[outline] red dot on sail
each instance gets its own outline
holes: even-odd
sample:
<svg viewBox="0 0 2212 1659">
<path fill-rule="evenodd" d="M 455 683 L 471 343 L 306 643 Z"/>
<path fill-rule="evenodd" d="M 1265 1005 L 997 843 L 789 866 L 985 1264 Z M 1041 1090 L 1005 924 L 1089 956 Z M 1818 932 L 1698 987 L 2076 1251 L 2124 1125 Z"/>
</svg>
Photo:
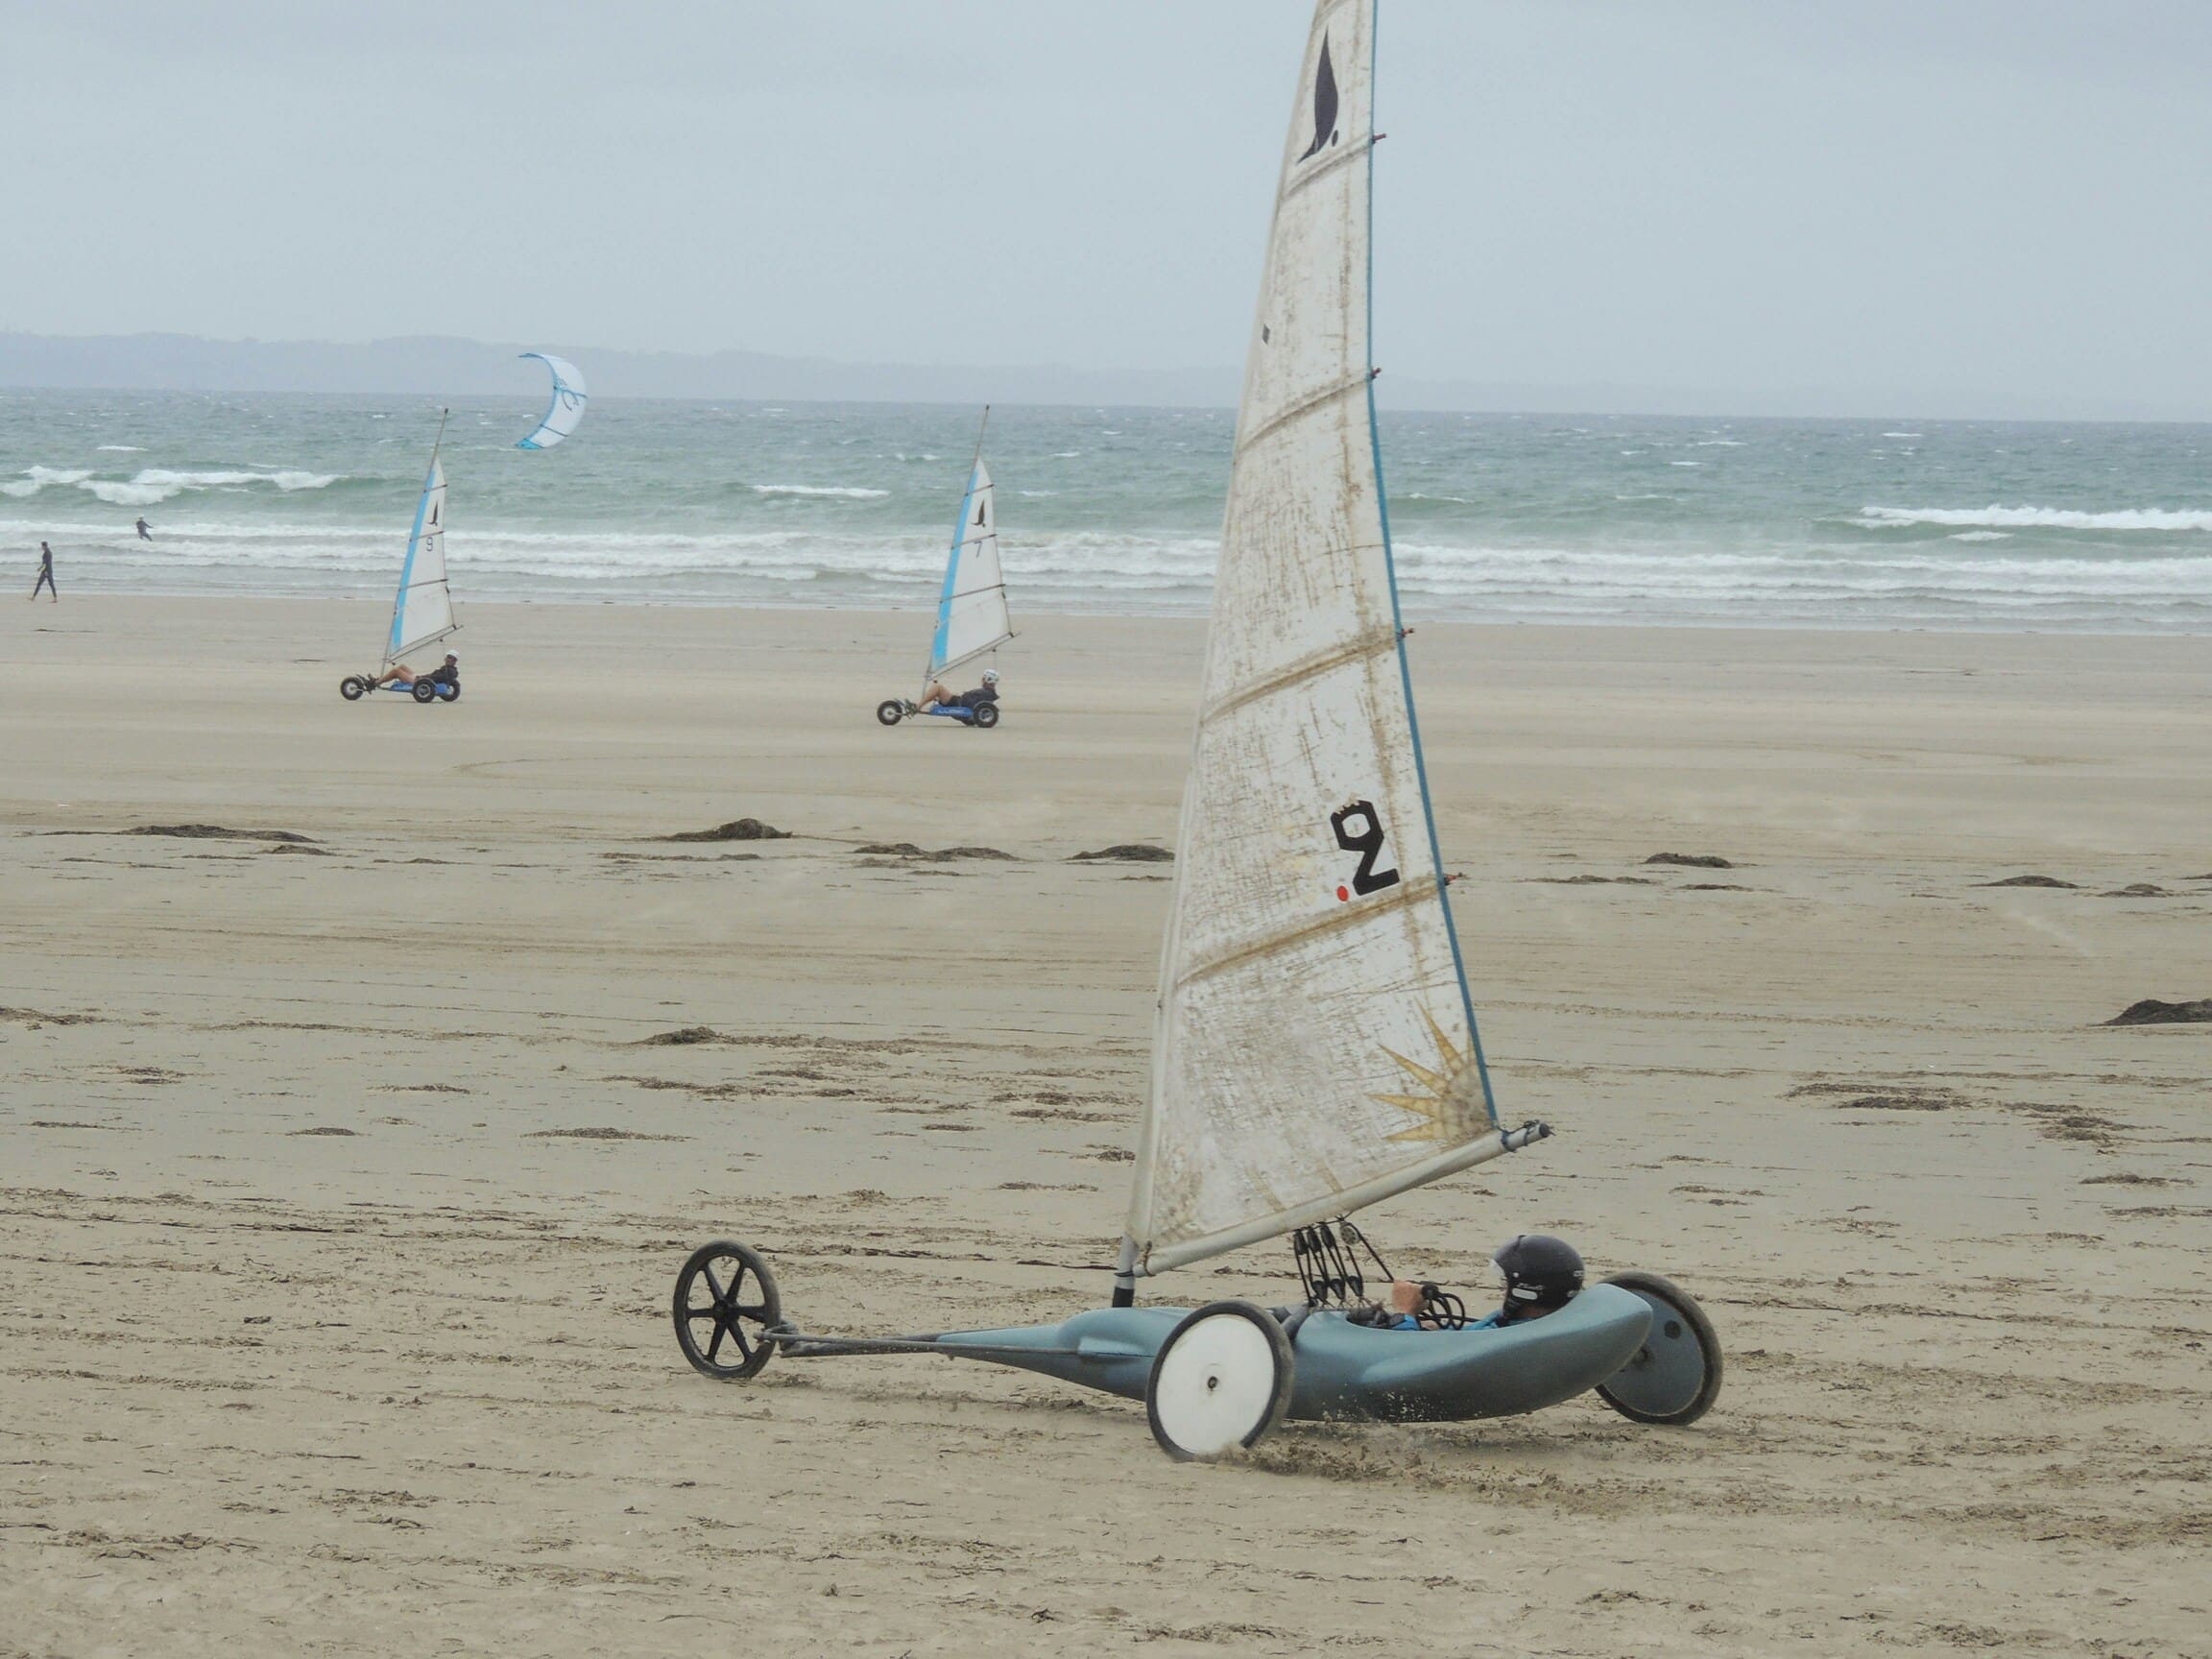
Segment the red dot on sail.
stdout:
<svg viewBox="0 0 2212 1659">
<path fill-rule="evenodd" d="M 1348 887 L 1340 885 L 1336 890 L 1336 896 L 1340 902 L 1348 902 L 1350 895 Z"/>
</svg>

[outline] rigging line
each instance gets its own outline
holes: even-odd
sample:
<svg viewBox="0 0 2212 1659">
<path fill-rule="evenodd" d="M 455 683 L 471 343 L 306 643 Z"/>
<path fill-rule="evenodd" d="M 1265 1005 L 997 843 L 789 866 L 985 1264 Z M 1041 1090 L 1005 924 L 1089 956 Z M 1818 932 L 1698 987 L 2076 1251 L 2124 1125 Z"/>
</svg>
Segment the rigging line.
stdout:
<svg viewBox="0 0 2212 1659">
<path fill-rule="evenodd" d="M 1170 986 L 1170 995 L 1178 994 L 1199 980 L 1290 945 L 1340 931 L 1363 923 L 1391 915 L 1441 893 L 1443 883 L 1433 875 L 1422 875 L 1402 881 L 1379 897 L 1371 896 L 1358 905 L 1341 905 L 1313 921 L 1278 930 L 1222 950 L 1189 967 Z"/>
</svg>

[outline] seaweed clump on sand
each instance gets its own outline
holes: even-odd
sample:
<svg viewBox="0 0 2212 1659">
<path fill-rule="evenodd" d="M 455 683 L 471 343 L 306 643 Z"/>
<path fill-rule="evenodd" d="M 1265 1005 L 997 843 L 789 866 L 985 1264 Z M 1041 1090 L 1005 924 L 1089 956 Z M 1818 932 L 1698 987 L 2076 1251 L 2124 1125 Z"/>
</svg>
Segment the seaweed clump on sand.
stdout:
<svg viewBox="0 0 2212 1659">
<path fill-rule="evenodd" d="M 207 824 L 142 825 L 122 832 L 126 834 L 193 839 L 254 840 L 300 845 L 311 845 L 311 838 L 297 832 L 278 830 L 242 830 Z"/>
<path fill-rule="evenodd" d="M 1647 865 L 1661 865 L 1687 868 L 1728 870 L 1736 868 L 1735 862 L 1718 855 L 1661 853 L 1650 855 L 1643 861 Z"/>
<path fill-rule="evenodd" d="M 636 1045 L 644 1046 L 710 1045 L 727 1043 L 733 1041 L 709 1026 L 696 1025 L 657 1034 L 641 1040 Z"/>
<path fill-rule="evenodd" d="M 2023 875 L 1976 884 L 1983 887 L 2019 887 L 2074 890 L 2078 890 L 2078 884 L 2055 878 L 2039 875 Z"/>
<path fill-rule="evenodd" d="M 674 833 L 657 838 L 663 841 L 682 843 L 700 843 L 770 840 L 791 838 L 790 832 L 782 831 L 756 818 L 745 817 L 704 830 Z"/>
<path fill-rule="evenodd" d="M 1093 852 L 1084 852 L 1071 855 L 1070 861 L 1168 862 L 1174 860 L 1174 854 L 1167 849 L 1147 844 L 1131 843 L 1116 845 Z"/>
<path fill-rule="evenodd" d="M 928 851 L 911 842 L 865 844 L 855 849 L 856 855 L 893 857 L 932 862 L 973 859 L 1013 861 L 1014 855 L 998 849 L 979 846 L 959 846 Z"/>
<path fill-rule="evenodd" d="M 2212 1022 L 2212 998 L 2177 1002 L 2168 1002 L 2156 999 L 2143 999 L 2132 1004 L 2105 1024 L 2120 1026 L 2186 1022 Z"/>
</svg>

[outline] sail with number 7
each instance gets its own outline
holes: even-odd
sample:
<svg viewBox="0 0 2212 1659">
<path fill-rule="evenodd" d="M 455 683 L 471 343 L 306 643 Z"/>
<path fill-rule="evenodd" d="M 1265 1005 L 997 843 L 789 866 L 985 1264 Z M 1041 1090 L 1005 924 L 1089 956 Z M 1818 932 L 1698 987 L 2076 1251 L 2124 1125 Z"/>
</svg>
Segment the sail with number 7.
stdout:
<svg viewBox="0 0 2212 1659">
<path fill-rule="evenodd" d="M 1243 383 L 1193 750 L 1182 806 L 1175 890 L 1161 969 L 1150 1093 L 1139 1147 L 1117 1300 L 1140 1273 L 1158 1273 L 1356 1209 L 1518 1146 L 1524 1135 L 1499 1130 L 1431 821 L 1394 579 L 1371 385 L 1369 309 L 1375 0 L 1322 0 L 1315 12 L 1282 169 Z"/>
</svg>

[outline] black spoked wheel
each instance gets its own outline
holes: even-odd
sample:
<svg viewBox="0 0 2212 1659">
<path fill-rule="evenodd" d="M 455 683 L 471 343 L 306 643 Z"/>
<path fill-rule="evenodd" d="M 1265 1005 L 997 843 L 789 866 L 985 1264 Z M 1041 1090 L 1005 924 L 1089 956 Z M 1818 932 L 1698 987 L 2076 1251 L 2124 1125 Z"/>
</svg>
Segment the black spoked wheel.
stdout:
<svg viewBox="0 0 2212 1659">
<path fill-rule="evenodd" d="M 764 1259 L 748 1245 L 725 1238 L 701 1247 L 686 1261 L 678 1277 L 673 1297 L 673 1314 L 679 1344 L 690 1364 L 703 1375 L 718 1381 L 740 1381 L 757 1374 L 772 1358 L 776 1344 L 762 1334 L 781 1323 L 781 1302 L 775 1280 Z"/>
<path fill-rule="evenodd" d="M 897 700 L 886 700 L 878 706 L 876 713 L 879 723 L 886 727 L 893 727 L 899 724 L 904 713 L 903 704 Z"/>
<path fill-rule="evenodd" d="M 444 695 L 444 700 L 450 703 L 459 701 L 461 694 L 460 685 L 456 685 L 445 688 Z"/>
<path fill-rule="evenodd" d="M 1288 1337 L 1275 1317 L 1248 1302 L 1230 1300 L 1205 1306 L 1189 1314 L 1162 1344 L 1148 1379 L 1145 1398 L 1150 1425 L 1160 1447 L 1177 1460 L 1209 1460 L 1255 1444 L 1280 1423 L 1290 1406 L 1294 1385 L 1294 1358 Z"/>
<path fill-rule="evenodd" d="M 428 704 L 437 697 L 437 687 L 426 680 L 415 682 L 412 688 L 414 699 L 420 704 Z"/>
<path fill-rule="evenodd" d="M 348 676 L 341 681 L 340 688 L 342 697 L 349 702 L 357 701 L 369 690 L 368 683 L 362 678 L 355 676 Z"/>
<path fill-rule="evenodd" d="M 1627 1270 L 1605 1281 L 1633 1292 L 1652 1307 L 1652 1323 L 1643 1347 L 1621 1370 L 1597 1388 L 1599 1395 L 1617 1412 L 1639 1423 L 1683 1426 L 1700 1419 L 1716 1401 L 1722 1382 L 1722 1354 L 1716 1331 L 1695 1300 L 1662 1276 Z"/>
<path fill-rule="evenodd" d="M 979 706 L 974 710 L 973 723 L 976 728 L 988 730 L 994 728 L 998 723 L 999 715 L 997 705 L 986 703 Z"/>
</svg>

